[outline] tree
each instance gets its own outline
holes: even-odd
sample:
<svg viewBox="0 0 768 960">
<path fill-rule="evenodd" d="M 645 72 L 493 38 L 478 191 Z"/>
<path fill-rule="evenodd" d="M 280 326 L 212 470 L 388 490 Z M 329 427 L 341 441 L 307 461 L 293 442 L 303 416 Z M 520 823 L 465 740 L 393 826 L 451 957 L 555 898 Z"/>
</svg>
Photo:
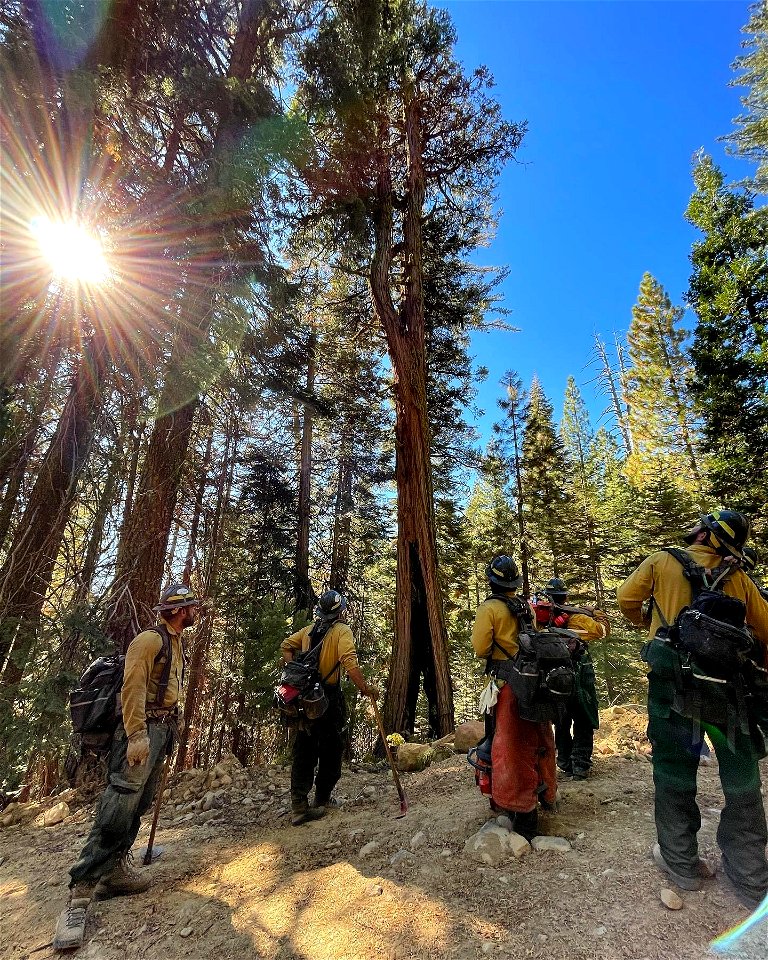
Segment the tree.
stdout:
<svg viewBox="0 0 768 960">
<path fill-rule="evenodd" d="M 693 269 L 687 298 L 699 318 L 690 353 L 695 375 L 690 387 L 702 424 L 703 444 L 708 460 L 710 486 L 715 496 L 735 509 L 742 509 L 750 514 L 762 511 L 768 496 L 768 478 L 764 468 L 768 455 L 768 397 L 765 387 L 768 376 L 768 340 L 765 333 L 768 314 L 768 212 L 765 208 L 755 209 L 751 193 L 727 188 L 721 171 L 708 156 L 700 156 L 693 172 L 695 188 L 685 216 L 705 235 L 694 243 L 691 258 Z"/>
<path fill-rule="evenodd" d="M 501 408 L 505 413 L 505 423 L 494 425 L 494 432 L 501 437 L 502 448 L 506 453 L 505 462 L 509 469 L 516 512 L 517 542 L 519 547 L 522 578 L 522 589 L 524 597 L 530 596 L 530 566 L 529 562 L 530 546 L 526 535 L 525 520 L 525 498 L 523 490 L 523 470 L 522 463 L 524 435 L 530 410 L 527 395 L 523 388 L 521 378 L 513 371 L 508 371 L 502 381 L 507 395 L 498 401 Z"/>
<path fill-rule="evenodd" d="M 342 4 L 326 18 L 303 56 L 306 75 L 298 96 L 300 103 L 323 137 L 317 151 L 324 159 L 308 166 L 306 177 L 322 215 L 335 217 L 346 228 L 348 240 L 368 248 L 370 289 L 376 315 L 385 335 L 393 374 L 398 512 L 398 541 L 395 638 L 384 715 L 390 729 L 412 728 L 413 676 L 425 670 L 425 687 L 439 734 L 447 733 L 454 724 L 445 626 L 438 577 L 427 382 L 429 318 L 425 315 L 425 234 L 430 217 L 446 198 L 473 226 L 466 235 L 479 237 L 479 223 L 488 224 L 484 214 L 499 164 L 510 156 L 521 140 L 522 129 L 501 121 L 498 106 L 486 94 L 490 79 L 483 70 L 467 78 L 452 56 L 455 34 L 446 15 L 411 0 L 390 3 Z"/>
<path fill-rule="evenodd" d="M 731 81 L 731 86 L 747 87 L 747 93 L 740 98 L 744 111 L 733 122 L 740 128 L 724 138 L 729 145 L 729 151 L 757 164 L 756 173 L 748 181 L 752 189 L 761 194 L 768 192 L 768 4 L 763 0 L 759 0 L 750 7 L 750 18 L 743 31 L 751 36 L 741 44 L 748 52 L 737 58 L 732 69 L 743 72 Z"/>
<path fill-rule="evenodd" d="M 631 365 L 624 380 L 630 432 L 633 440 L 632 452 L 627 463 L 629 474 L 640 487 L 661 472 L 665 472 L 682 488 L 701 497 L 703 482 L 696 445 L 696 425 L 687 386 L 690 375 L 690 365 L 683 349 L 689 334 L 679 326 L 684 310 L 673 306 L 664 288 L 647 272 L 642 278 L 637 302 L 632 309 L 632 321 L 627 335 Z"/>
</svg>

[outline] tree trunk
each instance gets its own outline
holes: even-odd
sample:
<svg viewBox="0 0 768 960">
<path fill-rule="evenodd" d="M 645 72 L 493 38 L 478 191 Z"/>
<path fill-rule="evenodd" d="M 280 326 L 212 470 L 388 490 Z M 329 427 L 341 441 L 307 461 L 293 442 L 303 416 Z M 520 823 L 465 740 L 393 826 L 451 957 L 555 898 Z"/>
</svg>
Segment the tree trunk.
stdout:
<svg viewBox="0 0 768 960">
<path fill-rule="evenodd" d="M 390 293 L 395 274 L 393 266 L 393 190 L 388 155 L 382 153 L 378 172 L 374 254 L 371 265 L 371 288 L 375 309 L 386 334 L 393 371 L 395 411 L 396 480 L 398 495 L 398 520 L 395 634 L 383 719 L 388 730 L 413 730 L 419 673 L 424 675 L 424 688 L 429 704 L 430 724 L 440 737 L 450 732 L 454 726 L 452 689 L 448 659 L 448 646 L 438 573 L 428 417 L 423 282 L 422 221 L 425 191 L 418 97 L 411 94 L 406 105 L 406 135 L 408 150 L 408 184 L 403 223 L 405 287 L 400 311 L 396 310 Z M 388 134 L 384 128 L 379 142 L 387 144 Z"/>
<path fill-rule="evenodd" d="M 137 496 L 118 548 L 116 581 L 109 620 L 110 633 L 119 649 L 125 650 L 149 613 L 159 591 L 168 540 L 195 414 L 199 403 L 199 386 L 186 368 L 197 341 L 207 335 L 220 285 L 215 281 L 222 267 L 217 259 L 210 267 L 210 275 L 187 293 L 187 309 L 182 318 L 182 332 L 177 339 L 168 376 L 165 382 L 160 407 L 164 412 L 155 422 L 144 462 Z M 247 0 L 241 8 L 237 32 L 233 41 L 228 78 L 245 82 L 251 74 L 259 42 L 258 30 L 265 7 L 264 0 Z M 235 114 L 231 103 L 224 99 L 221 106 L 221 117 L 213 146 L 208 186 L 216 196 L 216 204 L 221 204 L 221 180 L 230 175 L 226 169 L 245 119 Z"/>
<path fill-rule="evenodd" d="M 339 461 L 330 572 L 329 587 L 343 593 L 347 591 L 350 561 L 350 552 L 353 472 L 349 456 L 342 454 Z M 346 442 L 342 439 L 341 449 L 346 449 Z"/>
<path fill-rule="evenodd" d="M 298 501 L 298 529 L 296 559 L 296 573 L 294 595 L 297 611 L 310 611 L 312 604 L 312 594 L 309 576 L 309 552 L 311 497 L 313 410 L 310 404 L 305 402 L 303 408 L 303 419 L 301 437 Z M 310 332 L 308 343 L 308 355 L 306 381 L 306 390 L 308 395 L 314 394 L 316 362 L 316 334 L 313 326 Z"/>
<path fill-rule="evenodd" d="M 609 361 L 605 345 L 597 334 L 595 340 L 596 348 L 602 370 L 602 381 L 609 394 L 613 411 L 624 445 L 627 455 L 631 454 L 634 449 L 628 424 L 628 416 L 620 400 L 614 372 Z"/>
<path fill-rule="evenodd" d="M 204 670 L 213 630 L 213 611 L 207 611 L 196 637 L 189 663 L 187 689 L 184 707 L 184 722 L 178 749 L 176 768 L 182 770 L 185 762 L 190 733 L 195 721 L 199 692 L 204 679 Z M 217 508 L 211 539 L 211 558 L 205 585 L 205 595 L 211 595 L 215 592 L 223 543 L 223 523 L 230 504 L 232 486 L 237 457 L 238 435 L 228 430 L 225 450 L 219 476 L 219 483 L 216 500 Z"/>
<path fill-rule="evenodd" d="M 96 414 L 101 405 L 109 366 L 109 356 L 106 338 L 97 332 L 86 345 L 55 433 L 44 459 L 0 574 L 0 663 L 5 662 L 1 684 L 6 690 L 2 707 L 9 709 L 15 698 L 15 691 L 23 676 L 36 635 L 41 612 L 76 491 L 77 483 L 88 457 L 95 432 Z"/>
<path fill-rule="evenodd" d="M 210 466 L 214 431 L 211 427 L 208 437 L 202 465 L 189 535 L 187 554 L 181 581 L 186 585 L 190 583 L 197 543 L 203 500 L 207 483 Z"/>
</svg>

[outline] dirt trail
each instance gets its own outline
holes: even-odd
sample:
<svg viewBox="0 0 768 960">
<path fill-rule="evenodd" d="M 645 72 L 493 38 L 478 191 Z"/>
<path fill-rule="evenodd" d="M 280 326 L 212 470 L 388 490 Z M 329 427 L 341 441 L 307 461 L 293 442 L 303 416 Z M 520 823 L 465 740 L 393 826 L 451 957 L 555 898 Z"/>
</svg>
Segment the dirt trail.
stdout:
<svg viewBox="0 0 768 960">
<path fill-rule="evenodd" d="M 156 883 L 147 894 L 97 903 L 89 923 L 89 944 L 76 954 L 78 960 L 165 960 L 180 958 L 291 960 L 409 960 L 413 958 L 546 958 L 550 960 L 701 960 L 713 938 L 748 915 L 717 877 L 701 893 L 679 892 L 685 906 L 674 913 L 663 905 L 658 894 L 665 884 L 647 856 L 653 839 L 651 767 L 626 729 L 614 730 L 608 722 L 600 749 L 618 749 L 635 757 L 597 755 L 593 778 L 585 782 L 562 782 L 559 812 L 542 816 L 541 833 L 565 837 L 573 844 L 570 852 L 534 852 L 490 870 L 463 853 L 464 841 L 492 816 L 461 754 L 403 778 L 411 810 L 399 821 L 397 798 L 386 773 L 346 772 L 336 791 L 346 802 L 322 821 L 292 829 L 285 815 L 263 827 L 252 807 L 232 805 L 216 821 L 167 825 L 157 835 L 166 853 L 151 869 Z M 90 808 L 84 807 L 55 828 L 13 827 L 0 831 L 0 958 L 40 960 L 56 956 L 47 945 L 66 894 L 66 872 L 89 828 Z M 714 761 L 700 773 L 701 852 L 711 855 L 722 797 Z M 758 953 L 747 947 L 736 956 L 768 957 L 768 930 L 763 925 Z M 274 774 L 279 790 L 288 786 L 287 771 Z M 372 841 L 376 844 L 362 858 L 359 851 Z"/>
</svg>

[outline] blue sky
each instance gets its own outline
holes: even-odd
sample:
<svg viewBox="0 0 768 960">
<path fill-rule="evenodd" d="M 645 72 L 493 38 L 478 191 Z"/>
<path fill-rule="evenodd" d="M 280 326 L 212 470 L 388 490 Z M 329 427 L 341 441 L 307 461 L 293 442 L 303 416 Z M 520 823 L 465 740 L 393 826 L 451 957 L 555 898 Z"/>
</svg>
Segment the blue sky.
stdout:
<svg viewBox="0 0 768 960">
<path fill-rule="evenodd" d="M 682 217 L 692 190 L 691 158 L 703 146 L 734 180 L 751 172 L 748 164 L 727 156 L 717 138 L 729 132 L 740 109 L 740 89 L 728 86 L 748 18 L 748 1 L 726 0 L 440 0 L 455 21 L 459 38 L 456 54 L 468 69 L 485 63 L 496 78 L 495 93 L 508 120 L 527 120 L 530 128 L 518 156 L 520 163 L 507 166 L 499 187 L 499 203 L 504 213 L 494 245 L 479 256 L 480 262 L 510 265 L 511 273 L 503 288 L 504 300 L 520 333 L 493 332 L 475 336 L 472 349 L 478 363 L 491 368 L 477 400 L 487 413 L 477 424 L 485 440 L 498 413 L 495 405 L 500 377 L 508 367 L 516 369 L 527 384 L 536 372 L 559 417 L 567 375 L 574 374 L 596 420 L 606 404 L 589 383 L 595 372 L 588 365 L 595 330 L 608 340 L 626 331 L 643 272 L 648 270 L 664 284 L 675 302 L 681 302 L 690 274 L 689 253 L 696 233 Z"/>
</svg>

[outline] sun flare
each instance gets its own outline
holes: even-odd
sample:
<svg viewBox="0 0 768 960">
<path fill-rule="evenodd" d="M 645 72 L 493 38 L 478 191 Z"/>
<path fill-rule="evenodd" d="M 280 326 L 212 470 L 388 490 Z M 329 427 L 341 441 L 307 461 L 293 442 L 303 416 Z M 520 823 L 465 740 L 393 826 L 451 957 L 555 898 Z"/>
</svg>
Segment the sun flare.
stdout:
<svg viewBox="0 0 768 960">
<path fill-rule="evenodd" d="M 56 222 L 42 216 L 33 219 L 30 224 L 30 231 L 36 240 L 42 255 L 48 263 L 57 277 L 73 282 L 79 282 L 87 284 L 100 284 L 109 277 L 110 270 L 99 238 L 74 221 L 64 222 Z"/>
</svg>

